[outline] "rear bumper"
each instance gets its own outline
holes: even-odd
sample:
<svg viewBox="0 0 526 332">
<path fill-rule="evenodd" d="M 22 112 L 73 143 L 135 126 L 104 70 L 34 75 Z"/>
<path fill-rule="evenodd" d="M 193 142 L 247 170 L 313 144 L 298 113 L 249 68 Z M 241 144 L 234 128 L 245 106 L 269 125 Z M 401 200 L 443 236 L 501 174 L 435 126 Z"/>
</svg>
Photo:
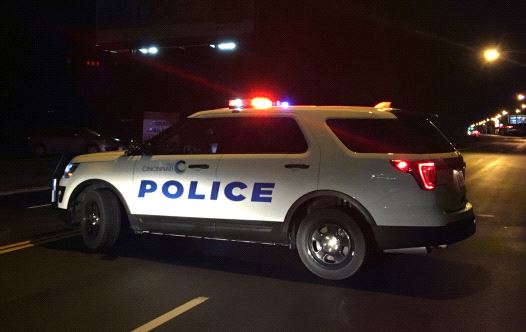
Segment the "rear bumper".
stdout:
<svg viewBox="0 0 526 332">
<path fill-rule="evenodd" d="M 377 244 L 380 249 L 389 249 L 419 247 L 429 247 L 454 243 L 465 239 L 476 233 L 476 224 L 472 208 L 462 214 L 462 219 L 458 219 L 449 223 L 445 226 L 433 227 L 394 226 L 377 226 L 373 227 L 373 231 Z"/>
</svg>

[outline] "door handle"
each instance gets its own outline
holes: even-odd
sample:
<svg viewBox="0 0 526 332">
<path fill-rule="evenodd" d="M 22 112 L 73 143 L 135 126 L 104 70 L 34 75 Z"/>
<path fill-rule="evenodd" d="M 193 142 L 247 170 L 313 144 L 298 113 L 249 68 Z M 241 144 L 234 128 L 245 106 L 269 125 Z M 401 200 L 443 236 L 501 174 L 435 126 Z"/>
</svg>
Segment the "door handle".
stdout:
<svg viewBox="0 0 526 332">
<path fill-rule="evenodd" d="M 207 164 L 194 164 L 187 166 L 192 169 L 209 169 L 209 165 Z"/>
<path fill-rule="evenodd" d="M 300 169 L 306 169 L 310 167 L 310 165 L 306 164 L 287 164 L 286 163 L 285 168 L 291 169 L 295 168 Z"/>
</svg>

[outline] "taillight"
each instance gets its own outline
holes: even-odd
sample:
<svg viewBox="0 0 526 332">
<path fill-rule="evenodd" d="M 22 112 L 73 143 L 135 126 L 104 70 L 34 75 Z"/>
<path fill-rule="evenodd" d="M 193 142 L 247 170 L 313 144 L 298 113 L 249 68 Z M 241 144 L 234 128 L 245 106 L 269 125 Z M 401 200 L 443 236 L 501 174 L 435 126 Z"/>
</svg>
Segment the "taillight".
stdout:
<svg viewBox="0 0 526 332">
<path fill-rule="evenodd" d="M 426 190 L 432 190 L 435 188 L 436 180 L 436 167 L 434 162 L 425 162 L 423 163 L 417 162 L 418 170 L 421 179 L 424 186 Z"/>
<path fill-rule="evenodd" d="M 392 160 L 391 162 L 395 167 L 396 168 L 400 171 L 404 172 L 409 171 L 409 163 L 405 161 L 401 160 Z"/>
<path fill-rule="evenodd" d="M 431 161 L 416 161 L 394 160 L 389 161 L 398 171 L 412 174 L 415 179 L 422 189 L 427 190 L 434 190 L 436 186 L 436 166 L 435 162 Z"/>
</svg>

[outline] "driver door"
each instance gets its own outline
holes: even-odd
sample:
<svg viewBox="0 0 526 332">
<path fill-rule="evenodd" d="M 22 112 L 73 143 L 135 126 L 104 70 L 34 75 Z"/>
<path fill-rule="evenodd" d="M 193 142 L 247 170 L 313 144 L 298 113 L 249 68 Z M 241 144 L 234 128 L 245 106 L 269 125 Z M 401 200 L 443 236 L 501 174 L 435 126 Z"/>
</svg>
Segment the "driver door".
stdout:
<svg viewBox="0 0 526 332">
<path fill-rule="evenodd" d="M 178 128 L 166 134 L 162 134 L 161 138 L 153 142 L 151 155 L 139 156 L 134 167 L 133 185 L 134 195 L 133 202 L 130 206 L 130 213 L 138 215 L 143 228 L 160 231 L 167 230 L 178 233 L 187 234 L 203 232 L 212 234 L 214 230 L 212 216 L 217 204 L 210 193 L 215 178 L 220 157 L 216 152 L 215 130 L 212 119 L 198 118 L 190 119 Z"/>
</svg>

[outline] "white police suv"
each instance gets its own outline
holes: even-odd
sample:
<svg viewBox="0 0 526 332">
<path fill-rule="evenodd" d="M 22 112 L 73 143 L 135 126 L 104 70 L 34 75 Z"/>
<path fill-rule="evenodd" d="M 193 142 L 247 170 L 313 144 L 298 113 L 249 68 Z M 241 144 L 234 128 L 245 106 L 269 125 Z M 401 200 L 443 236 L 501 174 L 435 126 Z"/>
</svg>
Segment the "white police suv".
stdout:
<svg viewBox="0 0 526 332">
<path fill-rule="evenodd" d="M 232 100 L 229 108 L 199 112 L 159 135 L 144 146 L 122 151 L 81 155 L 72 159 L 55 183 L 53 198 L 58 208 L 66 212 L 70 223 L 79 224 L 85 245 L 93 249 L 107 248 L 114 244 L 122 227 L 129 226 L 136 234 L 153 233 L 287 245 L 298 250 L 300 258 L 309 270 L 324 279 L 344 279 L 356 273 L 373 251 L 386 249 L 439 246 L 462 240 L 475 233 L 475 222 L 472 206 L 467 200 L 464 182 L 465 164 L 461 155 L 425 115 L 396 110 L 380 104 L 375 107 L 319 106 L 290 106 L 286 103 L 275 104 L 263 97 L 250 100 Z"/>
</svg>

